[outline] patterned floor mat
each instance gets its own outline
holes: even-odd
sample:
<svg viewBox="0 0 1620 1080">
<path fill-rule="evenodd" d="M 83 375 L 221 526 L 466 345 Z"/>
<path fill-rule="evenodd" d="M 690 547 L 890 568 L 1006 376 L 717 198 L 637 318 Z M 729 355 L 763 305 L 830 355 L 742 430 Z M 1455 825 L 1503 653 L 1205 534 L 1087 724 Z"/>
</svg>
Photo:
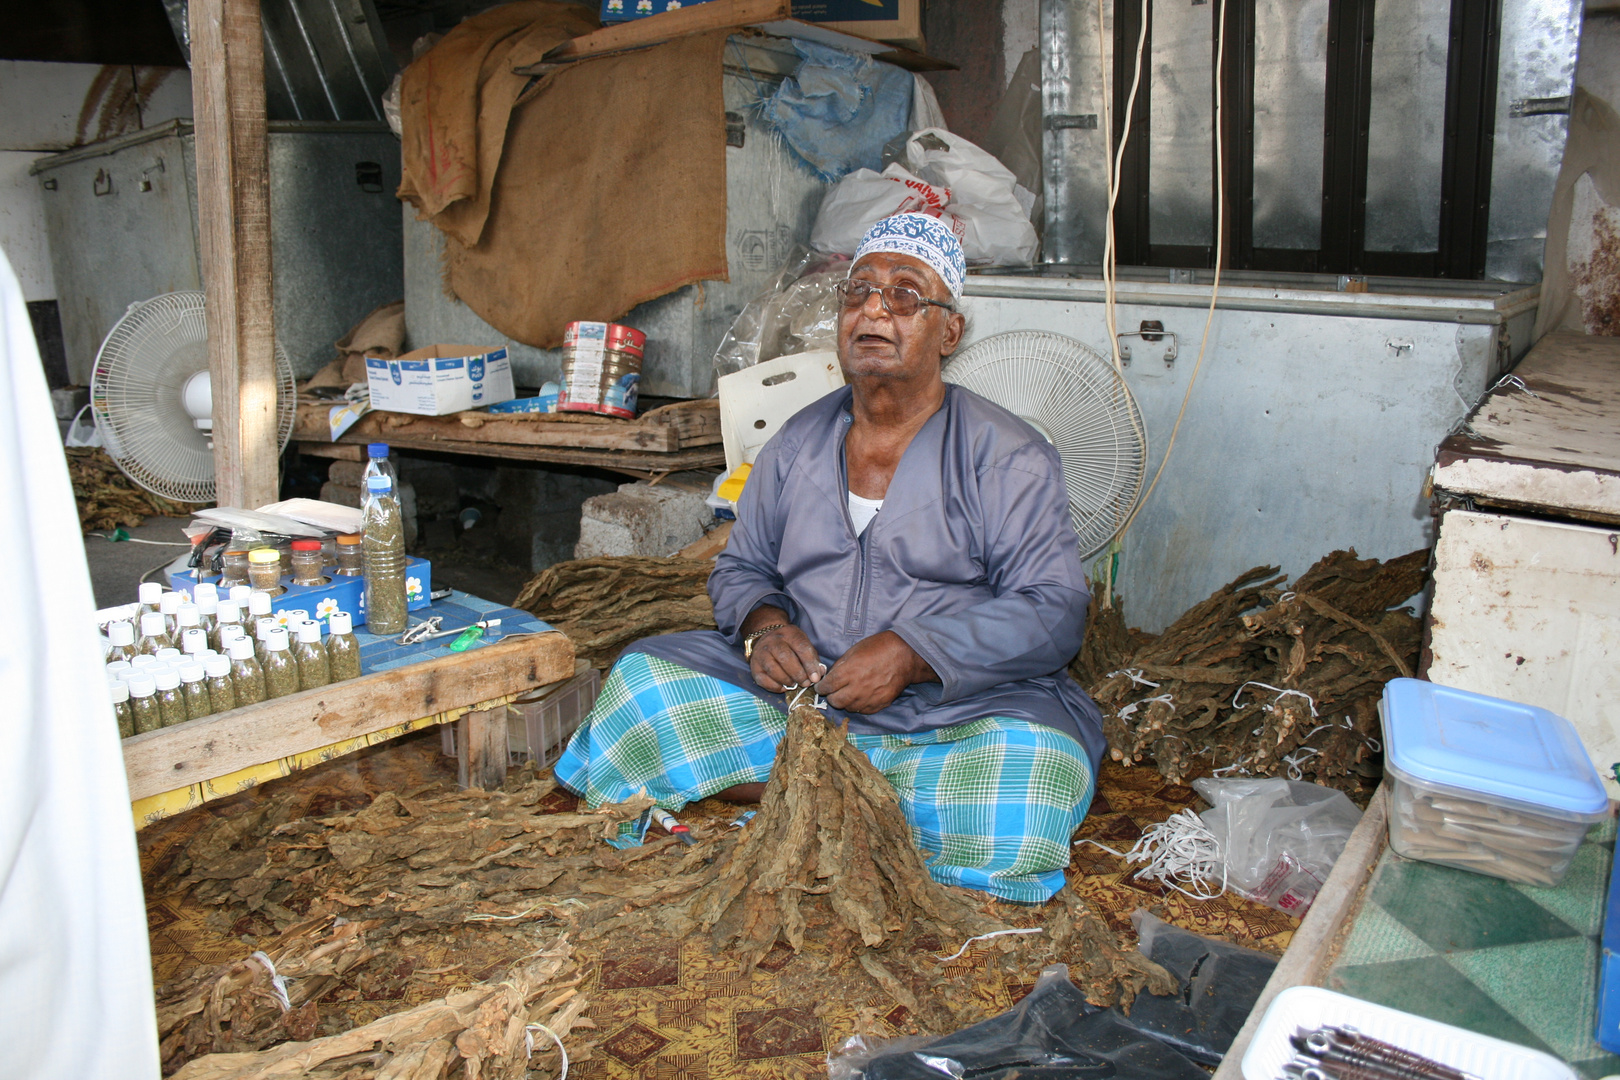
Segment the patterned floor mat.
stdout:
<svg viewBox="0 0 1620 1080">
<path fill-rule="evenodd" d="M 1556 888 L 1535 887 L 1401 857 L 1386 849 L 1327 984 L 1329 988 L 1554 1054 L 1593 1080 L 1620 1072 L 1620 1058 L 1606 1053 L 1594 1041 L 1595 1003 L 1605 901 L 1615 842 L 1615 824 L 1609 820 L 1591 830 L 1565 877 Z"/>
<path fill-rule="evenodd" d="M 610 940 L 580 950 L 596 1050 L 570 1072 L 581 1080 L 728 1080 L 742 1078 L 826 1076 L 826 1054 L 857 1030 L 892 1036 L 914 1030 L 907 1009 L 880 991 L 854 964 L 829 974 L 810 950 L 799 956 L 780 943 L 751 974 L 694 940 L 626 944 Z M 153 883 L 207 822 L 244 813 L 271 793 L 295 789 L 305 817 L 364 807 L 377 792 L 405 790 L 454 778 L 454 761 L 439 755 L 437 732 L 425 732 L 308 770 L 155 824 L 139 834 L 156 981 L 162 984 L 203 965 L 240 959 L 253 951 L 264 928 L 252 918 L 192 903 L 188 895 L 150 895 Z M 398 962 L 334 989 L 320 1000 L 324 1018 L 351 1027 L 496 975 L 535 947 L 532 928 L 513 927 L 509 932 L 457 939 L 400 937 Z M 1076 849 L 1069 880 L 1117 931 L 1130 932 L 1129 914 L 1140 906 L 1183 928 L 1277 953 L 1286 948 L 1298 920 L 1232 895 L 1200 902 L 1154 884 L 1134 882 L 1121 860 L 1084 844 Z M 1196 802 L 1191 787 L 1167 784 L 1154 770 L 1105 765 L 1091 814 L 1079 833 L 1123 851 L 1145 828 Z M 987 941 L 942 967 L 942 979 L 966 986 L 985 1017 L 1005 1010 L 1027 993 L 1037 975 Z M 688 817 L 694 826 L 722 828 L 737 809 L 705 801 Z M 1039 925 L 1041 909 L 1004 906 L 997 913 L 1020 925 Z M 574 809 L 574 799 L 555 792 L 546 804 L 556 812 Z M 949 953 L 960 942 L 919 942 Z"/>
</svg>

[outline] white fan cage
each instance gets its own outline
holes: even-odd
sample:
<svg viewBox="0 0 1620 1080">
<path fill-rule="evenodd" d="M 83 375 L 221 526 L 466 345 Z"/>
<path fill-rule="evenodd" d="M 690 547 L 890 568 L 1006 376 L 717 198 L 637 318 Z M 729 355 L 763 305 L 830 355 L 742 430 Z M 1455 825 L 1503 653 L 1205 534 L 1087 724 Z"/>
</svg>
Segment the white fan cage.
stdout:
<svg viewBox="0 0 1620 1080">
<path fill-rule="evenodd" d="M 1137 403 L 1123 379 L 1108 360 L 1082 342 L 1050 332 L 1015 331 L 984 338 L 950 360 L 942 372 L 946 381 L 967 388 L 1018 415 L 1042 433 L 1059 453 L 1069 496 L 1072 519 L 1082 555 L 1088 557 L 1106 547 L 1124 525 L 1141 493 L 1146 467 L 1147 440 Z"/>
<path fill-rule="evenodd" d="M 130 480 L 165 498 L 182 502 L 213 503 L 216 491 L 211 433 L 199 430 L 183 406 L 181 393 L 189 377 L 208 368 L 207 331 L 203 291 L 179 291 L 133 304 L 103 340 L 92 372 L 90 392 L 91 408 L 108 453 Z M 275 381 L 265 392 L 274 394 L 279 448 L 284 450 L 290 438 L 296 411 L 296 393 L 291 365 L 279 342 L 275 347 Z"/>
</svg>

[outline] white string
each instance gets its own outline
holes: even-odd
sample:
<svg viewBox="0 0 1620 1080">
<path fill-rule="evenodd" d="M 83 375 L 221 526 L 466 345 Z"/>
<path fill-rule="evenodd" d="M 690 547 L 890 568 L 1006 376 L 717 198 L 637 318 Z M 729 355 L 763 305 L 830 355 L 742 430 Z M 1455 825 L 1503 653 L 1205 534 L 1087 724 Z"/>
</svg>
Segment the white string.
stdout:
<svg viewBox="0 0 1620 1080">
<path fill-rule="evenodd" d="M 1248 706 L 1239 705 L 1238 700 L 1244 690 L 1250 686 L 1258 686 L 1268 690 L 1274 691 L 1277 695 L 1272 704 L 1261 706 L 1265 712 L 1274 712 L 1276 703 L 1286 696 L 1298 696 L 1304 698 L 1308 704 L 1313 718 L 1319 716 L 1312 696 L 1300 690 L 1281 688 L 1256 680 L 1252 680 L 1242 684 L 1234 694 L 1231 706 L 1235 709 L 1242 709 Z"/>
<path fill-rule="evenodd" d="M 1288 766 L 1287 772 L 1290 779 L 1296 781 L 1303 781 L 1302 764 L 1311 757 L 1319 755 L 1320 751 L 1311 747 L 1301 747 L 1292 754 L 1282 758 L 1281 761 Z"/>
<path fill-rule="evenodd" d="M 1157 696 L 1145 698 L 1120 708 L 1116 715 L 1121 719 L 1127 719 L 1132 715 L 1143 705 L 1154 703 L 1165 703 L 1173 715 L 1176 710 L 1171 693 L 1168 692 Z"/>
<path fill-rule="evenodd" d="M 809 693 L 812 699 L 809 703 L 812 708 L 825 712 L 827 708 L 826 700 L 818 693 L 814 693 L 814 684 L 808 684 L 804 686 L 793 684 L 785 687 L 785 691 L 792 692 L 787 701 L 790 710 L 805 703 L 803 699 L 805 694 Z"/>
<path fill-rule="evenodd" d="M 1506 385 L 1516 388 L 1539 400 L 1539 396 L 1525 384 L 1521 378 L 1514 374 L 1508 374 L 1499 379 L 1490 389 L 1494 391 Z"/>
<path fill-rule="evenodd" d="M 250 959 L 257 960 L 267 969 L 281 1009 L 283 1013 L 291 1011 L 290 997 L 287 990 L 285 978 L 277 972 L 275 965 L 268 955 L 262 951 L 255 951 Z"/>
<path fill-rule="evenodd" d="M 555 1041 L 561 1057 L 561 1072 L 556 1080 L 566 1080 L 569 1069 L 569 1059 L 562 1040 L 547 1026 L 541 1023 L 535 1022 L 526 1024 L 525 1031 L 527 1055 L 532 1056 L 534 1052 L 533 1032 L 538 1030 L 543 1032 Z"/>
<path fill-rule="evenodd" d="M 1025 929 L 1008 929 L 988 933 L 969 938 L 957 952 L 947 957 L 935 957 L 939 963 L 947 963 L 958 958 L 964 954 L 973 943 L 992 938 L 1009 935 L 1018 935 L 1043 933 L 1045 928 L 1038 927 Z"/>
<path fill-rule="evenodd" d="M 1106 678 L 1110 678 L 1120 675 L 1124 675 L 1138 685 L 1156 689 L 1160 688 L 1161 683 L 1145 679 L 1143 669 L 1134 669 L 1127 668 L 1107 673 Z"/>
<path fill-rule="evenodd" d="M 1130 851 L 1123 854 L 1094 840 L 1082 839 L 1076 843 L 1088 843 L 1123 859 L 1128 863 L 1145 863 L 1144 867 L 1133 875 L 1134 880 L 1156 880 L 1192 899 L 1209 900 L 1223 895 L 1227 887 L 1227 869 L 1221 855 L 1219 841 L 1198 816 L 1189 809 L 1184 809 L 1168 819 L 1145 830 Z M 1219 865 L 1221 885 L 1218 891 L 1208 891 Z"/>
</svg>

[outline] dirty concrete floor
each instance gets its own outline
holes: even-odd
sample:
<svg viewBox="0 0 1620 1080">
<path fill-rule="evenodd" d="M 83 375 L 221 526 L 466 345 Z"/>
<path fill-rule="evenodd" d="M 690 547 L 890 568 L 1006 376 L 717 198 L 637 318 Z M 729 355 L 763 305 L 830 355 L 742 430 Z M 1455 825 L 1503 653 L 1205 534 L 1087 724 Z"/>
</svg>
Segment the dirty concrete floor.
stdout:
<svg viewBox="0 0 1620 1080">
<path fill-rule="evenodd" d="M 190 522 L 190 518 L 150 517 L 141 526 L 126 530 L 132 539 L 151 542 L 112 542 L 95 535 L 84 535 L 83 541 L 97 607 L 102 608 L 136 601 L 139 582 L 146 576 L 151 580 L 164 580 L 158 570 L 169 562 L 187 553 L 189 546 L 181 529 Z M 177 546 L 155 546 L 158 542 Z"/>
</svg>

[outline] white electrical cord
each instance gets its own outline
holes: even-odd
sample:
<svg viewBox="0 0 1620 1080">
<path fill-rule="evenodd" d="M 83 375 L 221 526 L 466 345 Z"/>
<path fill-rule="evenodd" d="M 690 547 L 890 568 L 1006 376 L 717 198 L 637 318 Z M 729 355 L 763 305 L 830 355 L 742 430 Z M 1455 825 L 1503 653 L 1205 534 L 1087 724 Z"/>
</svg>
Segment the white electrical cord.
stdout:
<svg viewBox="0 0 1620 1080">
<path fill-rule="evenodd" d="M 1225 251 L 1224 144 L 1223 125 L 1223 94 L 1224 48 L 1226 41 L 1224 14 L 1226 0 L 1220 0 L 1214 17 L 1217 42 L 1214 77 L 1215 97 L 1214 136 L 1216 159 L 1215 177 L 1217 198 L 1214 273 L 1209 304 L 1198 356 L 1190 377 L 1164 453 L 1152 480 L 1116 535 L 1121 540 L 1153 492 L 1169 460 L 1195 384 L 1204 361 L 1217 300 Z M 1111 293 L 1105 285 L 1109 310 L 1109 333 L 1115 335 Z M 1112 198 L 1110 202 L 1109 226 L 1110 236 L 1112 228 Z M 1118 354 L 1117 337 L 1114 337 L 1116 359 Z"/>
<path fill-rule="evenodd" d="M 1103 83 L 1103 94 L 1106 135 L 1105 148 L 1108 152 L 1108 168 L 1106 176 L 1107 209 L 1105 217 L 1105 244 L 1102 263 L 1102 272 L 1105 295 L 1105 320 L 1110 341 L 1112 359 L 1117 372 L 1122 373 L 1123 367 L 1117 332 L 1117 304 L 1116 300 L 1117 256 L 1114 217 L 1122 172 L 1122 162 L 1129 141 L 1134 107 L 1140 84 L 1148 23 L 1150 0 L 1142 0 L 1132 82 L 1128 95 L 1118 150 L 1111 146 L 1112 134 L 1111 87 L 1106 76 Z M 1099 57 L 1108 55 L 1107 42 L 1103 24 L 1102 6 L 1098 4 Z"/>
</svg>

